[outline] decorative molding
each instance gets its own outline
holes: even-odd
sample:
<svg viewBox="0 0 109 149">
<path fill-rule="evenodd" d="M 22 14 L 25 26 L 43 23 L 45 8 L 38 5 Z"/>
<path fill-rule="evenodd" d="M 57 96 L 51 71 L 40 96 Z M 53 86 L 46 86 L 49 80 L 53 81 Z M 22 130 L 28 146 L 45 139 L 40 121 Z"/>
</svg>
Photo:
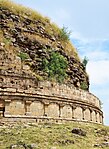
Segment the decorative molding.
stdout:
<svg viewBox="0 0 109 149">
<path fill-rule="evenodd" d="M 36 114 L 36 119 L 38 115 L 39 119 L 43 117 L 49 119 L 52 117 L 48 117 L 48 115 L 55 115 L 51 118 L 57 119 L 63 119 L 67 120 L 68 119 L 80 121 L 86 121 L 85 118 L 86 117 L 90 118 L 89 122 L 95 122 L 92 120 L 96 119 L 97 124 L 98 122 L 103 123 L 103 113 L 100 108 L 101 108 L 99 99 L 97 97 L 90 93 L 79 89 L 79 90 L 71 86 L 70 87 L 65 85 L 53 84 L 52 83 L 47 81 L 43 82 L 36 83 L 36 82 L 35 78 L 27 77 L 22 77 L 15 75 L 16 76 L 7 75 L 3 75 L 2 73 L 2 78 L 4 77 L 2 88 L 0 88 L 0 101 L 5 103 L 2 105 L 4 105 L 5 111 L 0 112 L 6 117 L 11 117 L 11 115 L 14 115 L 14 117 L 17 117 L 18 115 L 14 114 L 13 108 L 11 111 L 11 109 L 13 105 L 16 107 L 15 110 L 19 109 L 21 106 L 20 113 L 24 114 L 25 112 L 25 115 L 19 115 L 19 117 L 28 117 L 32 119 L 35 116 L 31 114 L 33 113 Z M 81 118 L 80 119 L 76 119 L 75 114 L 75 110 L 78 115 L 78 118 L 80 114 L 81 114 Z M 36 110 L 36 112 L 31 110 L 31 105 L 33 106 L 37 106 L 36 109 L 32 109 L 32 110 Z M 85 116 L 85 112 L 88 108 L 90 112 L 86 114 L 90 114 Z M 42 115 L 37 112 L 41 110 L 45 111 Z M 95 117 L 96 118 L 92 118 L 92 112 L 95 111 Z M 79 107 L 82 111 L 82 113 L 78 113 L 81 112 L 81 111 L 78 111 L 77 107 Z M 11 82 L 13 77 L 14 77 L 15 81 Z M 99 121 L 97 115 L 99 112 Z M 55 107 L 54 109 L 53 107 L 53 103 Z M 17 79 L 17 83 L 16 85 L 16 81 Z M 5 87 L 3 86 L 5 83 Z M 24 87 L 29 86 L 26 88 Z M 25 109 L 22 108 L 25 107 Z M 12 93 L 11 91 L 12 88 Z M 52 102 L 52 107 L 51 105 Z M 16 112 L 19 113 L 18 111 Z M 52 114 L 50 113 L 53 112 Z"/>
</svg>

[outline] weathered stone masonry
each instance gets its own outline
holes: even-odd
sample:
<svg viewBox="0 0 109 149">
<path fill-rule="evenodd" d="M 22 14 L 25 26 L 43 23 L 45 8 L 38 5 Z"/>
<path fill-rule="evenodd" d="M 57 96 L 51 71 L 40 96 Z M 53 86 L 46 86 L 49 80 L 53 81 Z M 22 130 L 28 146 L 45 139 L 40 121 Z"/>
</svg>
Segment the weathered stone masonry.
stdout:
<svg viewBox="0 0 109 149">
<path fill-rule="evenodd" d="M 82 121 L 98 123 L 103 123 L 103 114 L 101 110 L 100 103 L 99 99 L 90 93 L 86 91 L 81 90 L 77 90 L 76 88 L 69 86 L 56 84 L 56 83 L 51 84 L 53 83 L 47 81 L 41 82 L 36 82 L 36 79 L 31 77 L 26 77 L 18 75 L 10 75 L 0 73 L 0 113 L 1 117 L 9 118 L 28 119 L 33 119 L 36 121 L 47 121 L 45 120 L 54 121 L 71 121 L 75 120 L 78 121 Z"/>
<path fill-rule="evenodd" d="M 74 49 L 70 44 L 63 44 L 63 40 L 62 43 L 59 36 L 55 31 L 54 27 L 49 22 L 33 19 L 26 14 L 14 14 L 14 12 L 7 8 L 0 8 L 1 16 L 0 24 L 1 30 L 0 37 L 0 120 L 7 121 L 14 121 L 18 120 L 25 121 L 34 121 L 41 122 L 39 121 L 49 122 L 80 121 L 98 123 L 103 123 L 103 113 L 101 110 L 100 100 L 96 97 L 87 91 L 82 90 L 77 88 L 81 88 L 82 83 L 85 83 L 87 90 L 89 89 L 89 80 L 87 74 L 83 65 L 78 59 Z M 44 58 L 48 59 L 50 55 L 47 49 L 54 49 L 67 59 L 68 63 L 67 75 L 69 76 L 67 82 L 69 85 L 61 85 L 47 81 L 38 81 L 38 79 L 42 77 L 44 80 L 49 79 L 45 75 L 49 76 L 46 73 L 42 72 L 42 61 Z M 20 53 L 24 54 L 24 53 L 28 54 L 28 58 L 24 60 L 19 55 Z M 50 32 L 46 28 L 50 28 Z"/>
</svg>

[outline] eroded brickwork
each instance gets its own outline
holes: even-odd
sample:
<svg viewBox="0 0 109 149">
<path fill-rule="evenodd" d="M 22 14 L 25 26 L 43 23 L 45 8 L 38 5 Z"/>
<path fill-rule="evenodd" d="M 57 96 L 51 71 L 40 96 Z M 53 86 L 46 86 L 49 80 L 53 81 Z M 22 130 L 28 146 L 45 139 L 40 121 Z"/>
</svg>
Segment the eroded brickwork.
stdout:
<svg viewBox="0 0 109 149">
<path fill-rule="evenodd" d="M 28 120 L 32 119 L 36 121 L 47 121 L 47 120 L 55 122 L 60 121 L 60 122 L 69 121 L 81 121 L 99 123 L 103 123 L 103 113 L 101 110 L 100 100 L 95 96 L 87 91 L 81 90 L 74 87 L 70 85 L 62 85 L 55 83 L 54 83 L 47 81 L 39 81 L 34 77 L 33 76 L 31 71 L 28 66 L 22 63 L 21 64 L 21 59 L 18 57 L 11 51 L 4 50 L 4 48 L 0 47 L 0 117 L 15 120 L 13 119 Z"/>
</svg>

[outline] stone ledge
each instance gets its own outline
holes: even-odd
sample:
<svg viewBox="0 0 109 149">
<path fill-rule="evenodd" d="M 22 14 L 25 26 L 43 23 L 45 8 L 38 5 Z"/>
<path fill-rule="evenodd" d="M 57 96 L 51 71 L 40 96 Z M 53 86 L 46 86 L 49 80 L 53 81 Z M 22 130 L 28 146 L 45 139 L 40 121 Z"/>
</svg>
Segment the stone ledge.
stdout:
<svg viewBox="0 0 109 149">
<path fill-rule="evenodd" d="M 18 116 L 10 115 L 12 116 L 8 115 L 6 116 L 0 120 L 4 122 L 7 121 L 11 122 L 12 121 L 13 122 L 14 121 L 18 122 L 16 121 L 20 122 L 18 121 L 22 122 L 26 121 L 27 123 L 27 121 L 32 122 L 30 121 L 39 122 L 46 122 L 53 123 L 51 122 L 56 123 L 60 123 L 61 121 L 61 123 L 65 122 L 63 123 L 71 122 L 75 122 L 82 123 L 80 122 L 91 123 L 100 124 L 101 126 L 102 123 L 95 122 L 91 121 L 83 120 L 76 119 L 72 119 L 58 118 L 44 117 L 39 117 L 31 116 L 33 117 L 28 116 L 24 116 L 16 115 Z"/>
<path fill-rule="evenodd" d="M 0 97 L 3 101 L 3 99 L 7 99 L 8 101 L 8 98 L 12 98 L 10 99 L 13 100 L 17 99 L 20 100 L 18 99 L 25 101 L 28 99 L 30 100 L 28 101 L 40 101 L 44 103 L 45 103 L 44 101 L 46 100 L 50 102 L 48 103 L 53 102 L 59 102 L 57 103 L 61 104 L 61 102 L 66 103 L 79 104 L 77 105 L 84 106 L 84 105 L 90 107 L 95 108 L 100 111 L 102 112 L 99 107 L 95 106 L 95 105 L 90 103 L 86 101 L 72 99 L 59 97 L 57 96 L 58 97 L 53 96 L 43 95 L 37 95 L 39 94 L 35 95 L 31 95 L 31 96 L 23 94 L 16 94 L 18 93 L 12 94 L 8 94 L 8 92 L 3 93 L 5 92 L 2 93 L 4 94 L 0 95 Z"/>
</svg>

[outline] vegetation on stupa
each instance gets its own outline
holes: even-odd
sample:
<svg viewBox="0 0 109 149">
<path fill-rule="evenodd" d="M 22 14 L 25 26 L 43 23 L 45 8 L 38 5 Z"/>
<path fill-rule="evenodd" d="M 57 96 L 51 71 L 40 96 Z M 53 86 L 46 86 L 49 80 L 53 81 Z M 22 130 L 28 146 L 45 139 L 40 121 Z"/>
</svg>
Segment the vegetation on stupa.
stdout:
<svg viewBox="0 0 109 149">
<path fill-rule="evenodd" d="M 71 32 L 69 31 L 67 27 L 65 27 L 59 28 L 56 24 L 52 23 L 50 19 L 46 17 L 43 16 L 37 12 L 30 9 L 31 8 L 26 8 L 20 5 L 15 4 L 11 1 L 7 0 L 0 0 L 0 14 L 1 18 L 0 25 L 0 41 L 4 44 L 7 51 L 11 51 L 21 58 L 22 63 L 23 63 L 29 66 L 31 70 L 39 80 L 50 80 L 55 81 L 61 83 L 70 84 L 75 87 L 87 90 L 89 89 L 89 79 L 85 69 L 84 65 L 79 58 L 78 54 L 76 50 L 70 41 L 70 36 Z"/>
</svg>

